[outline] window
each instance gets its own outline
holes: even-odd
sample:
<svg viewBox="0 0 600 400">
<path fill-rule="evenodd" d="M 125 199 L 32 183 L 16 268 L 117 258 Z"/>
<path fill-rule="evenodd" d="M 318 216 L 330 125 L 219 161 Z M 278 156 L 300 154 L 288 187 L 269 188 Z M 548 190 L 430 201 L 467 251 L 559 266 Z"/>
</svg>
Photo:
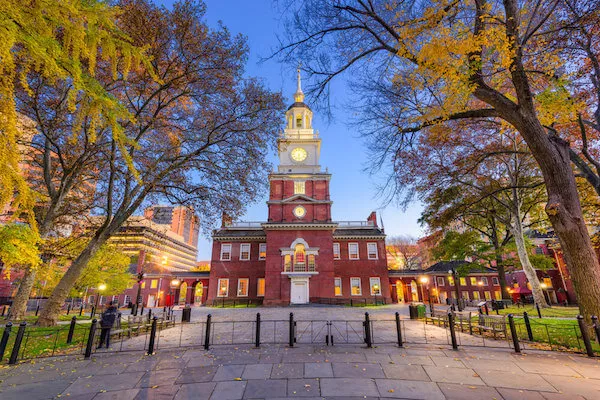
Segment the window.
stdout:
<svg viewBox="0 0 600 400">
<path fill-rule="evenodd" d="M 257 281 L 257 296 L 260 297 L 264 297 L 265 291 L 265 278 L 258 278 Z"/>
<path fill-rule="evenodd" d="M 456 293 L 457 292 L 453 291 L 451 293 L 451 298 L 456 299 Z"/>
<path fill-rule="evenodd" d="M 221 249 L 220 260 L 223 261 L 230 261 L 231 259 L 231 244 L 221 244 Z"/>
<path fill-rule="evenodd" d="M 218 279 L 218 290 L 217 297 L 227 297 L 228 293 L 229 279 L 223 278 L 222 279 Z"/>
<path fill-rule="evenodd" d="M 467 286 L 466 282 L 466 278 L 465 277 L 461 277 L 460 276 L 459 281 L 460 286 Z"/>
<path fill-rule="evenodd" d="M 349 243 L 348 245 L 349 259 L 352 260 L 358 260 L 359 258 L 359 254 L 358 243 Z"/>
<path fill-rule="evenodd" d="M 469 292 L 467 291 L 462 291 L 461 294 L 462 298 L 466 300 L 469 300 L 470 299 L 469 294 Z"/>
<path fill-rule="evenodd" d="M 552 282 L 551 278 L 543 278 L 543 282 L 546 286 L 548 288 L 552 288 Z"/>
<path fill-rule="evenodd" d="M 146 285 L 146 281 L 142 281 L 141 286 L 142 289 L 145 289 Z"/>
<path fill-rule="evenodd" d="M 367 243 L 368 260 L 369 259 L 374 260 L 378 259 L 378 256 L 377 243 Z"/>
<path fill-rule="evenodd" d="M 251 245 L 248 243 L 242 243 L 240 246 L 240 260 L 242 261 L 246 261 L 250 260 L 250 255 Z"/>
<path fill-rule="evenodd" d="M 302 117 L 300 116 L 299 115 L 296 119 L 296 128 L 302 128 Z"/>
<path fill-rule="evenodd" d="M 334 278 L 334 292 L 335 296 L 341 296 L 342 294 L 342 279 L 338 277 L 336 278 Z"/>
<path fill-rule="evenodd" d="M 362 294 L 361 286 L 361 282 L 360 278 L 356 277 L 352 277 L 351 279 L 350 277 L 351 289 L 351 295 L 356 296 L 358 296 Z"/>
<path fill-rule="evenodd" d="M 291 259 L 291 255 L 287 254 L 285 255 L 284 256 L 284 267 L 285 271 L 290 272 L 291 270 L 291 264 L 292 266 Z"/>
<path fill-rule="evenodd" d="M 266 258 L 266 243 L 260 243 L 259 246 L 259 260 L 265 260 Z"/>
<path fill-rule="evenodd" d="M 486 277 L 482 277 L 481 279 L 481 283 L 482 282 L 484 286 L 488 286 L 488 278 Z"/>
<path fill-rule="evenodd" d="M 242 297 L 247 297 L 248 295 L 248 291 L 249 279 L 247 278 L 240 278 L 239 277 L 238 282 L 237 296 Z"/>
<path fill-rule="evenodd" d="M 492 281 L 493 285 L 499 286 L 497 285 L 499 285 L 499 279 L 496 277 L 492 277 Z"/>
<path fill-rule="evenodd" d="M 502 299 L 501 292 L 499 291 L 494 291 L 494 294 L 495 300 L 500 300 Z"/>
<path fill-rule="evenodd" d="M 374 296 L 381 295 L 381 285 L 380 278 L 378 277 L 371 277 L 370 280 L 370 294 Z"/>
<path fill-rule="evenodd" d="M 309 254 L 307 258 L 308 258 L 308 265 L 309 271 L 314 271 L 315 269 L 315 255 L 311 254 Z"/>
<path fill-rule="evenodd" d="M 341 258 L 340 251 L 340 244 L 338 243 L 333 243 L 333 255 L 334 259 L 338 260 Z"/>
<path fill-rule="evenodd" d="M 445 282 L 444 277 L 437 277 L 437 282 L 438 286 L 445 286 Z"/>
<path fill-rule="evenodd" d="M 480 300 L 480 293 L 478 291 L 474 291 L 476 292 L 473 292 L 473 300 Z"/>
<path fill-rule="evenodd" d="M 477 278 L 475 277 L 470 277 L 470 282 L 471 286 L 477 286 Z"/>
<path fill-rule="evenodd" d="M 298 244 L 295 246 L 294 259 L 295 266 L 297 266 L 300 268 L 304 268 L 306 260 L 305 259 L 305 246 L 302 244 Z"/>
<path fill-rule="evenodd" d="M 484 294 L 485 300 L 489 300 L 487 301 L 491 300 L 491 293 L 489 291 L 485 291 Z"/>
<path fill-rule="evenodd" d="M 127 305 L 131 302 L 131 297 L 129 295 L 125 295 L 124 300 L 124 304 Z"/>
<path fill-rule="evenodd" d="M 151 279 L 151 284 L 150 288 L 153 289 L 157 288 L 158 286 L 158 280 L 154 279 L 152 281 Z"/>
<path fill-rule="evenodd" d="M 294 184 L 294 194 L 305 194 L 305 182 L 303 181 L 295 181 Z"/>
<path fill-rule="evenodd" d="M 450 286 L 454 286 L 454 278 L 452 277 L 448 277 L 449 284 Z"/>
</svg>

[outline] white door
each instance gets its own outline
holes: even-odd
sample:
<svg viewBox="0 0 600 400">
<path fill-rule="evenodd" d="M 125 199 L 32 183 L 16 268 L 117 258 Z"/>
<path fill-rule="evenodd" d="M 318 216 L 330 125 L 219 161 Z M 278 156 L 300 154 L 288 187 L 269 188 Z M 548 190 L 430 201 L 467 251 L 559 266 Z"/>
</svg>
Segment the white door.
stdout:
<svg viewBox="0 0 600 400">
<path fill-rule="evenodd" d="M 155 296 L 153 295 L 148 295 L 147 307 L 150 308 L 154 307 L 155 305 Z"/>
<path fill-rule="evenodd" d="M 293 280 L 291 283 L 291 304 L 304 304 L 308 303 L 308 281 L 301 281 Z"/>
</svg>

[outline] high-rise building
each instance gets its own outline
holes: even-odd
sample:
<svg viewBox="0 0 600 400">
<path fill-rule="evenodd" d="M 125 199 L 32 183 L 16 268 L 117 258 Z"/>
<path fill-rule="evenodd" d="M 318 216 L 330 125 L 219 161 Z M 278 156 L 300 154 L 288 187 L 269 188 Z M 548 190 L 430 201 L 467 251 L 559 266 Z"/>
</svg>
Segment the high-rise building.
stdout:
<svg viewBox="0 0 600 400">
<path fill-rule="evenodd" d="M 170 226 L 171 231 L 183 237 L 185 243 L 197 247 L 199 230 L 199 219 L 192 208 L 181 206 L 172 206 L 159 205 L 149 207 L 144 210 L 144 217 L 157 224 Z"/>
</svg>

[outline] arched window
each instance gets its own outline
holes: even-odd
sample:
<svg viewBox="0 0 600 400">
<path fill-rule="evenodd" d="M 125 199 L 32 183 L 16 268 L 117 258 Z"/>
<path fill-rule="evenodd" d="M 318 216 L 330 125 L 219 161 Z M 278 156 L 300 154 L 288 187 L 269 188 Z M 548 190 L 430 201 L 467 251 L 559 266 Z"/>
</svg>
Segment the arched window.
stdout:
<svg viewBox="0 0 600 400">
<path fill-rule="evenodd" d="M 202 304 L 203 289 L 203 284 L 202 282 L 198 282 L 196 285 L 194 293 L 194 303 L 195 305 L 199 305 Z"/>
<path fill-rule="evenodd" d="M 179 298 L 178 304 L 186 304 L 187 288 L 187 284 L 188 283 L 184 282 L 180 285 Z"/>
<path fill-rule="evenodd" d="M 295 246 L 294 253 L 295 265 L 301 268 L 305 266 L 306 261 L 305 256 L 305 246 L 302 244 L 298 244 Z"/>
</svg>

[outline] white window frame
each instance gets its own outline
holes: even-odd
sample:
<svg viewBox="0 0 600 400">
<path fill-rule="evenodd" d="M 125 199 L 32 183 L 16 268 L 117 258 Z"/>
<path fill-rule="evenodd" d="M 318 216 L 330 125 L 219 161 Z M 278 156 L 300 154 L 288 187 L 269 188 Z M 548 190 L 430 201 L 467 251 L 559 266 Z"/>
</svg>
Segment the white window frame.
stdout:
<svg viewBox="0 0 600 400">
<path fill-rule="evenodd" d="M 305 181 L 294 181 L 294 193 L 295 195 L 300 194 L 306 194 L 306 192 Z"/>
<path fill-rule="evenodd" d="M 232 244 L 230 243 L 222 243 L 221 246 L 220 257 L 220 261 L 231 261 L 231 256 Z M 224 258 L 224 254 L 228 254 L 228 258 Z M 228 251 L 225 250 L 228 248 Z"/>
<path fill-rule="evenodd" d="M 227 278 L 220 278 L 218 279 L 217 292 L 217 297 L 228 297 L 229 281 L 229 279 Z M 221 288 L 221 284 L 222 282 L 226 282 L 226 290 L 225 294 L 221 294 L 220 290 Z"/>
<path fill-rule="evenodd" d="M 125 295 L 124 298 L 124 305 L 128 305 L 132 300 L 131 301 L 131 296 L 129 295 Z"/>
<path fill-rule="evenodd" d="M 362 296 L 362 291 L 361 278 L 359 277 L 351 277 L 350 280 L 350 292 L 351 296 Z M 358 280 L 358 286 L 359 292 L 358 294 L 354 294 L 352 288 L 353 290 L 353 280 Z"/>
<path fill-rule="evenodd" d="M 249 243 L 241 243 L 240 246 L 240 255 L 239 257 L 240 261 L 248 261 L 250 260 L 251 248 L 251 244 Z M 244 252 L 243 248 L 246 247 L 247 247 L 247 257 L 242 258 L 242 255 Z"/>
<path fill-rule="evenodd" d="M 492 295 L 490 291 L 484 291 L 484 298 L 487 302 L 488 301 L 492 300 Z"/>
<path fill-rule="evenodd" d="M 341 252 L 340 243 L 336 243 L 338 242 L 334 243 L 333 244 L 333 259 L 336 260 L 340 260 L 341 258 Z M 337 248 L 337 252 L 336 250 Z"/>
<path fill-rule="evenodd" d="M 381 296 L 382 294 L 381 281 L 380 277 L 370 277 L 369 280 L 370 290 L 370 294 L 373 296 Z M 374 283 L 378 283 L 377 284 L 379 288 L 379 293 L 374 293 L 373 289 Z"/>
<path fill-rule="evenodd" d="M 483 284 L 483 286 L 488 286 L 489 284 L 488 278 L 486 277 L 481 277 L 481 281 Z"/>
<path fill-rule="evenodd" d="M 499 286 L 499 278 L 497 277 L 492 277 L 492 284 L 495 286 Z"/>
<path fill-rule="evenodd" d="M 264 260 L 266 259 L 266 255 L 267 245 L 266 243 L 260 243 L 259 246 L 259 254 L 258 259 L 260 260 Z M 263 258 L 261 255 L 264 251 L 265 255 Z"/>
<path fill-rule="evenodd" d="M 437 285 L 440 286 L 445 286 L 445 281 L 444 277 L 436 277 Z"/>
<path fill-rule="evenodd" d="M 248 297 L 249 291 L 249 278 L 238 278 L 237 293 L 237 297 Z M 246 293 L 244 294 L 240 294 L 240 284 L 243 282 L 247 283 L 246 284 Z"/>
<path fill-rule="evenodd" d="M 349 243 L 348 244 L 348 256 L 349 260 L 358 260 L 360 259 L 359 248 L 359 243 L 357 242 L 351 242 Z M 356 247 L 356 258 L 354 258 L 352 257 L 351 246 L 352 246 L 355 245 Z"/>
<path fill-rule="evenodd" d="M 266 289 L 266 283 L 265 278 L 257 278 L 257 297 L 264 297 L 264 292 Z M 260 288 L 260 284 L 261 280 L 263 283 L 263 292 L 261 295 L 259 288 Z"/>
<path fill-rule="evenodd" d="M 334 295 L 337 296 L 341 296 L 343 295 L 342 278 L 340 277 L 335 277 L 334 280 Z M 339 294 L 335 294 L 335 288 L 336 288 L 339 287 L 340 289 L 340 290 Z"/>
<path fill-rule="evenodd" d="M 378 258 L 378 247 L 376 242 L 368 242 L 367 245 L 367 255 L 369 260 L 377 260 Z M 369 248 L 370 246 L 374 246 L 375 252 L 374 251 L 375 255 L 374 257 L 371 257 L 371 252 Z"/>
</svg>

